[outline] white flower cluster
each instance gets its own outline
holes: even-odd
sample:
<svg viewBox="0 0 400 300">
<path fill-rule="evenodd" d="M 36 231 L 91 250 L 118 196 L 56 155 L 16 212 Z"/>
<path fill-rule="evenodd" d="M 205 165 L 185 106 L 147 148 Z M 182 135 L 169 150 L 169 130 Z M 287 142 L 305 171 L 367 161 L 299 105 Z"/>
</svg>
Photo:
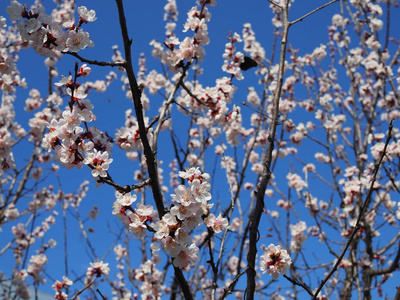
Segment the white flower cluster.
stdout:
<svg viewBox="0 0 400 300">
<path fill-rule="evenodd" d="M 44 56 L 53 57 L 59 51 L 63 52 L 68 51 L 77 52 L 82 49 L 94 46 L 94 42 L 90 40 L 90 34 L 79 28 L 84 23 L 96 21 L 96 14 L 94 10 L 89 10 L 84 6 L 79 7 L 78 11 L 80 18 L 76 26 L 72 20 L 67 20 L 62 24 L 55 22 L 51 16 L 46 14 L 44 7 L 39 4 L 30 10 L 25 6 L 14 0 L 10 4 L 6 9 L 7 12 L 10 16 L 11 22 L 19 21 L 18 28 L 22 38 L 30 42 L 30 44 L 36 52 Z"/>
<path fill-rule="evenodd" d="M 192 91 L 192 94 L 188 94 L 185 90 L 182 90 L 181 95 L 177 99 L 178 104 L 191 110 L 198 111 L 207 108 L 209 109 L 208 114 L 208 119 L 198 119 L 199 125 L 203 126 L 210 126 L 214 121 L 222 127 L 225 126 L 229 126 L 232 119 L 228 110 L 227 103 L 231 103 L 231 101 L 237 88 L 232 83 L 230 78 L 226 77 L 217 78 L 215 86 L 203 88 L 201 84 L 194 85 L 190 82 L 186 82 L 187 87 Z M 220 133 L 215 128 L 212 136 L 216 137 Z M 231 112 L 234 114 L 238 111 L 235 109 Z M 192 98 L 194 94 L 197 98 Z M 205 125 L 204 122 L 209 124 Z"/>
<path fill-rule="evenodd" d="M 307 238 L 307 236 L 305 233 L 306 229 L 307 231 L 307 226 L 305 222 L 304 221 L 300 221 L 299 223 L 293 225 L 293 224 L 290 225 L 290 229 L 292 237 L 290 248 L 292 252 L 299 252 L 303 244 Z"/>
<path fill-rule="evenodd" d="M 125 280 L 124 276 L 125 278 L 127 264 L 126 260 L 127 260 L 128 253 L 127 249 L 120 244 L 117 244 L 114 248 L 114 252 L 116 256 L 117 264 L 115 268 L 117 271 L 116 278 L 113 283 L 116 288 L 112 290 L 112 300 L 131 300 L 133 296 L 133 292 L 129 288 L 129 286 Z"/>
<path fill-rule="evenodd" d="M 278 0 L 273 3 L 271 2 L 269 6 L 274 14 L 274 16 L 271 21 L 272 21 L 273 26 L 278 27 L 276 28 L 283 27 L 283 12 L 280 7 L 283 7 L 287 5 L 290 9 L 292 3 L 295 1 L 293 0 L 288 1 L 284 0 Z"/>
<path fill-rule="evenodd" d="M 290 266 L 292 262 L 290 257 L 286 250 L 282 249 L 280 245 L 276 246 L 271 243 L 265 251 L 264 254 L 260 256 L 260 270 L 264 273 L 266 272 L 271 275 L 274 280 L 278 278 L 279 274 L 283 275 L 287 273 L 287 270 Z"/>
<path fill-rule="evenodd" d="M 100 277 L 103 274 L 108 275 L 110 271 L 110 268 L 108 267 L 108 263 L 103 263 L 103 261 L 95 261 L 97 262 L 90 263 L 90 267 L 87 268 L 86 275 L 86 280 L 90 279 L 94 274 L 96 277 Z"/>
<path fill-rule="evenodd" d="M 255 34 L 250 23 L 245 23 L 243 26 L 242 37 L 243 35 L 244 46 L 243 48 L 245 52 L 249 53 L 250 57 L 258 64 L 262 64 L 265 58 L 265 54 L 266 54 L 265 50 L 257 40 L 256 42 Z"/>
<path fill-rule="evenodd" d="M 69 286 L 70 286 L 74 283 L 68 278 L 69 277 L 63 276 L 63 280 L 61 282 L 57 280 L 55 282 L 52 286 L 52 289 L 56 292 L 55 297 L 55 299 L 66 300 L 68 300 L 68 294 L 67 294 L 62 290 L 64 289 L 68 290 Z"/>
<path fill-rule="evenodd" d="M 220 217 L 217 218 L 209 212 L 209 208 L 213 206 L 207 203 L 211 198 L 209 191 L 211 187 L 209 183 L 210 176 L 206 173 L 202 173 L 198 168 L 191 168 L 184 172 L 179 172 L 179 176 L 187 180 L 189 187 L 183 185 L 179 185 L 171 196 L 175 204 L 167 214 L 152 227 L 156 230 L 155 238 L 161 242 L 162 249 L 168 253 L 173 259 L 174 266 L 183 269 L 189 267 L 190 262 L 197 261 L 197 254 L 199 250 L 190 237 L 189 232 L 202 223 L 202 217 L 209 215 L 204 221 L 209 229 L 217 233 L 228 226 L 228 221 Z"/>
<path fill-rule="evenodd" d="M 307 186 L 307 184 L 298 174 L 294 173 L 287 173 L 289 174 L 285 177 L 289 180 L 288 182 L 288 186 L 298 192 L 300 191 Z"/>
<path fill-rule="evenodd" d="M 195 59 L 199 61 L 202 61 L 205 55 L 205 51 L 203 47 L 209 43 L 208 30 L 207 22 L 211 19 L 211 14 L 205 4 L 215 5 L 213 2 L 203 3 L 201 8 L 197 7 L 193 7 L 189 10 L 187 19 L 184 25 L 184 32 L 189 31 L 194 31 L 194 37 L 185 37 L 181 42 L 179 39 L 173 32 L 176 26 L 175 20 L 177 15 L 176 4 L 174 1 L 169 1 L 165 8 L 166 10 L 166 14 L 165 18 L 169 21 L 167 25 L 167 38 L 164 44 L 169 49 L 163 50 L 162 44 L 154 40 L 150 43 L 154 48 L 152 53 L 154 57 L 160 58 L 163 63 L 171 68 L 172 71 L 177 71 L 186 62 L 190 63 Z"/>
<path fill-rule="evenodd" d="M 143 147 L 139 131 L 139 125 L 133 113 L 132 109 L 128 109 L 125 113 L 125 126 L 120 128 L 116 130 L 115 139 L 117 147 L 118 146 L 125 151 L 130 152 L 136 150 L 143 150 Z M 147 137 L 150 142 L 152 141 L 153 133 L 152 127 L 147 130 Z M 147 128 L 149 118 L 145 117 L 144 121 Z"/>
<path fill-rule="evenodd" d="M 38 282 L 44 283 L 45 279 L 41 276 L 41 272 L 43 269 L 45 264 L 47 264 L 48 260 L 47 256 L 43 253 L 41 253 L 37 255 L 32 255 L 29 261 L 30 262 L 28 265 L 27 269 L 27 273 L 32 276 L 35 281 L 35 282 L 40 283 Z"/>
<path fill-rule="evenodd" d="M 10 107 L 5 105 L 0 112 L 0 122 L 5 125 L 0 128 L 0 177 L 2 177 L 5 171 L 15 168 L 15 164 L 14 157 L 12 151 L 12 145 L 14 144 L 14 140 L 12 136 L 10 131 L 8 130 L 7 125 L 11 127 L 14 122 L 10 121 L 10 116 L 14 117 L 15 115 L 13 111 L 9 110 Z M 1 121 L 5 121 L 4 123 Z"/>
<path fill-rule="evenodd" d="M 366 170 L 361 174 L 358 168 L 354 166 L 345 169 L 344 178 L 339 179 L 339 184 L 343 186 L 343 192 L 345 193 L 345 197 L 343 199 L 344 206 L 343 209 L 345 213 L 350 213 L 356 208 L 355 203 L 358 201 L 359 197 L 364 191 L 369 189 L 371 181 L 372 175 L 371 177 L 370 171 Z"/>
<path fill-rule="evenodd" d="M 239 34 L 235 32 L 232 37 L 228 37 L 229 41 L 225 46 L 225 51 L 223 55 L 224 61 L 222 68 L 222 70 L 226 72 L 232 76 L 237 78 L 238 80 L 242 80 L 244 77 L 241 69 L 240 64 L 244 62 L 244 54 L 241 52 L 236 52 L 236 48 L 235 43 L 242 42 L 242 40 Z"/>
<path fill-rule="evenodd" d="M 183 269 L 188 268 L 190 263 L 197 260 L 198 247 L 194 244 L 189 233 L 203 222 L 210 230 L 218 234 L 228 227 L 228 220 L 224 218 L 220 215 L 217 217 L 208 210 L 213 206 L 208 203 L 211 199 L 211 195 L 209 191 L 211 187 L 209 183 L 210 177 L 208 173 L 203 173 L 197 168 L 191 168 L 184 172 L 179 172 L 179 176 L 187 180 L 189 186 L 179 185 L 175 190 L 175 194 L 171 195 L 174 206 L 159 220 L 156 212 L 151 205 L 144 205 L 139 203 L 134 210 L 131 205 L 137 199 L 136 195 L 116 193 L 117 200 L 113 204 L 114 209 L 113 214 L 118 216 L 125 226 L 129 226 L 129 230 L 134 233 L 136 237 L 142 237 L 146 235 L 147 230 L 154 231 L 154 238 L 161 243 L 162 249 L 172 257 L 174 266 Z"/>
<path fill-rule="evenodd" d="M 46 149 L 53 149 L 56 153 L 55 160 L 59 161 L 69 169 L 76 167 L 81 168 L 83 163 L 89 166 L 92 170 L 92 176 L 96 178 L 108 176 L 107 170 L 113 159 L 109 158 L 112 145 L 108 136 L 92 126 L 85 131 L 80 125 L 83 122 L 93 122 L 96 118 L 92 111 L 93 107 L 89 99 L 84 99 L 88 96 L 81 87 L 77 88 L 77 85 L 73 83 L 72 76 L 66 77 L 54 85 L 66 87 L 68 93 L 71 97 L 69 106 L 63 111 L 60 120 L 52 119 L 47 125 L 49 132 L 45 134 L 41 145 Z M 82 65 L 79 69 L 77 76 L 87 76 L 91 71 L 87 65 Z"/>
<path fill-rule="evenodd" d="M 139 290 L 141 293 L 141 299 L 161 299 L 162 294 L 167 294 L 168 290 L 164 284 L 163 286 L 163 275 L 161 271 L 157 269 L 157 265 L 161 262 L 158 252 L 160 247 L 157 243 L 152 243 L 150 247 L 151 249 L 151 260 L 149 259 L 145 262 L 141 264 L 139 268 L 133 270 L 133 278 L 140 283 Z M 126 300 L 131 299 L 130 297 Z"/>
</svg>

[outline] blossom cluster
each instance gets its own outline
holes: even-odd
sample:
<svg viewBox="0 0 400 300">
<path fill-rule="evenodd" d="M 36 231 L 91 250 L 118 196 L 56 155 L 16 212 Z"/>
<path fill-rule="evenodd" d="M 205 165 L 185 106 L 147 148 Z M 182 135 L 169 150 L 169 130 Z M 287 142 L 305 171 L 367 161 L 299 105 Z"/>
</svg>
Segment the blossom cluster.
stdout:
<svg viewBox="0 0 400 300">
<path fill-rule="evenodd" d="M 225 46 L 225 51 L 223 55 L 224 61 L 222 68 L 222 70 L 226 72 L 232 76 L 240 80 L 244 78 L 240 66 L 244 61 L 244 55 L 241 51 L 236 51 L 236 47 L 235 44 L 243 41 L 238 33 L 234 33 L 233 36 L 228 38 L 229 42 Z"/>
<path fill-rule="evenodd" d="M 158 253 L 159 249 L 159 244 L 153 242 L 150 246 L 151 252 L 151 259 L 149 259 L 140 265 L 139 268 L 133 270 L 133 277 L 140 285 L 141 299 L 160 299 L 161 296 L 169 292 L 169 289 L 164 285 L 162 283 L 163 273 L 156 267 L 161 261 L 160 257 Z"/>
<path fill-rule="evenodd" d="M 242 33 L 244 45 L 243 50 L 250 55 L 251 59 L 253 59 L 258 65 L 262 66 L 262 64 L 265 58 L 266 53 L 265 50 L 257 40 L 256 41 L 255 33 L 252 29 L 252 27 L 250 23 L 245 23 L 243 26 L 243 31 Z"/>
<path fill-rule="evenodd" d="M 1 123 L 0 132 L 0 177 L 3 177 L 4 172 L 15 168 L 16 164 L 15 163 L 14 156 L 12 150 L 12 146 L 16 141 L 15 137 L 20 138 L 24 137 L 26 134 L 25 130 L 15 121 L 15 112 L 13 107 L 13 103 L 15 99 L 15 96 L 7 95 L 7 92 L 4 92 L 2 98 L 2 103 L 0 111 L 0 125 Z M 0 86 L 3 91 L 4 85 L 2 85 L 1 80 L 5 79 L 5 74 L 1 74 L 0 78 Z M 1 73 L 1 67 L 0 70 Z"/>
<path fill-rule="evenodd" d="M 202 61 L 205 55 L 205 51 L 203 47 L 209 43 L 208 30 L 207 22 L 211 19 L 211 14 L 208 10 L 206 4 L 215 5 L 215 1 L 204 1 L 201 6 L 201 8 L 195 6 L 191 8 L 187 14 L 187 19 L 183 26 L 184 26 L 184 32 L 191 31 L 194 33 L 194 37 L 185 37 L 181 42 L 179 39 L 173 32 L 176 26 L 175 22 L 177 14 L 175 1 L 171 1 L 165 6 L 166 14 L 166 18 L 170 21 L 167 25 L 167 37 L 164 45 L 168 48 L 164 50 L 161 44 L 155 40 L 150 43 L 154 47 L 153 52 L 153 56 L 161 59 L 161 60 L 165 65 L 169 66 L 172 71 L 177 72 L 179 68 L 183 67 L 185 62 L 190 64 L 195 60 Z"/>
<path fill-rule="evenodd" d="M 117 244 L 113 249 L 116 256 L 117 264 L 116 269 L 118 270 L 118 274 L 116 275 L 116 279 L 113 283 L 114 288 L 113 288 L 112 292 L 113 296 L 113 300 L 123 299 L 124 300 L 128 300 L 132 299 L 132 292 L 127 288 L 126 283 L 124 279 L 124 273 L 126 272 L 125 267 L 126 269 L 126 260 L 128 252 L 127 249 L 120 244 Z"/>
<path fill-rule="evenodd" d="M 1 155 L 0 162 L 0 177 L 2 177 L 5 171 L 12 169 L 15 167 L 15 163 L 12 151 L 11 152 L 11 147 L 13 140 L 9 131 L 4 130 L 0 130 L 0 151 Z M 2 128 L 5 129 L 7 128 Z"/>
<path fill-rule="evenodd" d="M 90 39 L 89 33 L 80 28 L 82 24 L 97 20 L 95 10 L 89 10 L 84 6 L 78 7 L 79 21 L 75 26 L 74 20 L 61 20 L 61 22 L 57 22 L 53 20 L 52 16 L 45 13 L 45 9 L 39 2 L 29 10 L 27 6 L 21 4 L 17 1 L 13 0 L 6 9 L 12 22 L 19 21 L 18 26 L 19 32 L 22 38 L 30 43 L 31 47 L 38 53 L 44 56 L 50 57 L 55 56 L 60 52 L 65 52 L 67 51 L 76 52 L 87 47 L 93 47 L 94 43 Z"/>
<path fill-rule="evenodd" d="M 203 173 L 197 168 L 192 168 L 179 172 L 179 176 L 187 181 L 189 186 L 180 185 L 175 188 L 175 194 L 170 195 L 174 203 L 169 212 L 165 214 L 159 220 L 156 212 L 152 206 L 139 203 L 134 210 L 131 205 L 136 201 L 137 197 L 129 193 L 123 194 L 116 192 L 117 199 L 114 203 L 114 207 L 113 214 L 118 216 L 121 221 L 138 237 L 146 236 L 147 230 L 154 231 L 154 238 L 161 243 L 162 249 L 172 257 L 174 266 L 183 269 L 188 268 L 191 262 L 197 261 L 197 254 L 199 250 L 190 237 L 189 233 L 203 222 L 210 231 L 217 233 L 221 232 L 228 227 L 228 220 L 220 215 L 216 216 L 209 211 L 212 206 L 209 202 L 211 198 L 210 190 L 211 186 L 209 182 L 210 178 L 209 174 Z"/>
<path fill-rule="evenodd" d="M 176 28 L 176 22 L 178 19 L 178 15 L 179 13 L 177 7 L 176 0 L 167 0 L 167 4 L 164 7 L 164 12 L 165 10 L 164 17 L 164 21 L 168 21 L 165 27 L 166 31 L 166 38 L 170 37 L 174 35 L 174 31 Z"/>
<path fill-rule="evenodd" d="M 108 263 L 104 263 L 103 261 L 96 261 L 90 263 L 90 267 L 87 268 L 86 272 L 86 276 L 85 280 L 87 284 L 93 276 L 97 277 L 100 277 L 102 274 L 107 275 L 109 274 L 110 270 L 109 266 L 108 268 Z"/>
<path fill-rule="evenodd" d="M 133 157 L 132 151 L 143 150 L 143 147 L 139 131 L 139 125 L 133 113 L 132 109 L 128 109 L 125 113 L 125 122 L 124 126 L 116 130 L 115 139 L 116 145 L 127 152 L 127 156 L 131 158 Z M 147 130 L 147 137 L 150 142 L 152 141 L 153 133 L 152 127 Z M 148 125 L 149 119 L 145 116 L 144 121 L 146 126 Z"/>
<path fill-rule="evenodd" d="M 35 281 L 38 282 L 44 283 L 45 279 L 41 276 L 41 272 L 43 271 L 45 263 L 46 265 L 48 261 L 48 260 L 47 256 L 43 253 L 39 253 L 41 254 L 33 255 L 31 257 L 27 269 L 27 273 L 32 276 Z"/>
<path fill-rule="evenodd" d="M 292 237 L 291 243 L 290 246 L 291 251 L 295 252 L 299 252 L 300 251 L 303 244 L 307 238 L 307 236 L 305 232 L 307 228 L 307 224 L 303 221 L 298 222 L 300 223 L 290 225 L 290 229 Z"/>
<path fill-rule="evenodd" d="M 266 272 L 271 275 L 274 280 L 278 278 L 279 274 L 283 275 L 287 273 L 287 269 L 289 268 L 292 263 L 291 257 L 289 255 L 286 250 L 282 249 L 280 245 L 276 246 L 271 243 L 265 251 L 264 254 L 260 256 L 260 270 L 264 273 Z"/>
<path fill-rule="evenodd" d="M 64 276 L 62 281 L 55 281 L 55 282 L 52 286 L 52 288 L 55 292 L 56 293 L 54 297 L 55 299 L 64 300 L 68 300 L 68 294 L 67 294 L 62 290 L 65 289 L 69 289 L 67 288 L 73 284 L 73 283 L 68 277 Z"/>
<path fill-rule="evenodd" d="M 112 147 L 111 141 L 109 137 L 94 127 L 89 127 L 85 126 L 85 129 L 81 127 L 82 122 L 87 123 L 94 121 L 96 118 L 92 111 L 93 107 L 89 99 L 86 99 L 87 95 L 83 87 L 74 82 L 71 75 L 60 79 L 62 80 L 54 85 L 65 88 L 70 98 L 69 104 L 63 112 L 59 112 L 58 115 L 62 114 L 58 119 L 54 118 L 50 121 L 51 113 L 45 119 L 45 124 L 50 131 L 44 135 L 42 143 L 43 148 L 56 151 L 55 160 L 59 161 L 69 169 L 74 167 L 81 168 L 84 163 L 92 169 L 92 176 L 97 179 L 108 176 L 107 170 L 113 159 L 109 158 Z M 85 63 L 77 70 L 76 77 L 87 76 L 90 74 L 91 70 Z"/>
<path fill-rule="evenodd" d="M 228 221 L 220 216 L 216 217 L 208 210 L 213 206 L 208 203 L 211 199 L 211 195 L 209 191 L 211 187 L 209 183 L 210 176 L 206 173 L 201 173 L 198 168 L 191 168 L 183 172 L 179 172 L 179 176 L 187 181 L 190 187 L 179 185 L 175 190 L 175 194 L 170 195 L 174 204 L 169 213 L 165 214 L 153 227 L 156 231 L 155 238 L 160 241 L 162 247 L 173 259 L 174 266 L 183 269 L 188 267 L 190 263 L 197 260 L 198 249 L 191 239 L 189 235 L 191 231 L 202 223 L 202 218 L 204 218 L 204 224 L 212 231 L 218 233 L 228 227 Z"/>
</svg>

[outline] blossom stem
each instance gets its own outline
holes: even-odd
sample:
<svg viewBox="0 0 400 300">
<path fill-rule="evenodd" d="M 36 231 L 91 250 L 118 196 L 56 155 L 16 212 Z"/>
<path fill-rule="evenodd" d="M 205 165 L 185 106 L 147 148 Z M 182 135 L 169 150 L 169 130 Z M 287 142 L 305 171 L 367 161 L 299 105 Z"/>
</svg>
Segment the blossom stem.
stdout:
<svg viewBox="0 0 400 300">
<path fill-rule="evenodd" d="M 62 52 L 63 54 L 67 54 L 73 56 L 77 58 L 82 62 L 87 63 L 92 65 L 103 66 L 119 67 L 124 65 L 125 62 L 112 62 L 93 60 L 87 59 L 74 52 L 68 51 L 66 52 Z"/>
<path fill-rule="evenodd" d="M 75 294 L 71 299 L 72 300 L 78 299 L 76 298 L 87 289 L 90 288 L 91 285 L 93 284 L 97 277 L 95 275 L 88 284 L 83 288 L 77 292 Z"/>
</svg>

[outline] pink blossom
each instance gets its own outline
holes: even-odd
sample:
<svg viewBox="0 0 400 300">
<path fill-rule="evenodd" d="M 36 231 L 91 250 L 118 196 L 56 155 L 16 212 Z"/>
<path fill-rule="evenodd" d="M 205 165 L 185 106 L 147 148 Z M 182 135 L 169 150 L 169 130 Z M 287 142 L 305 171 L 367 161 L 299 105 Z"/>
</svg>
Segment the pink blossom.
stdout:
<svg viewBox="0 0 400 300">
<path fill-rule="evenodd" d="M 77 52 L 82 49 L 84 49 L 87 47 L 93 47 L 94 45 L 93 41 L 90 40 L 90 36 L 89 33 L 85 32 L 81 29 L 77 32 L 73 30 L 69 31 L 68 36 L 66 40 L 66 48 L 72 52 Z"/>
<path fill-rule="evenodd" d="M 171 208 L 170 211 L 171 214 L 176 216 L 178 219 L 183 221 L 184 220 L 188 217 L 194 214 L 199 210 L 200 206 L 200 204 L 198 203 L 191 203 L 191 204 L 187 206 L 183 205 L 176 205 Z"/>
<path fill-rule="evenodd" d="M 240 229 L 242 225 L 243 222 L 240 220 L 242 219 L 240 219 L 236 217 L 237 218 L 232 219 L 230 225 L 230 230 L 232 231 L 236 231 Z"/>
<path fill-rule="evenodd" d="M 109 153 L 107 152 L 100 153 L 102 152 L 95 150 L 97 149 L 93 149 L 93 152 L 89 152 L 84 160 L 84 163 L 92 166 L 93 167 L 92 172 L 92 176 L 95 177 L 106 177 L 107 175 L 107 171 L 111 162 L 114 160 L 109 158 L 108 159 Z"/>
<path fill-rule="evenodd" d="M 129 231 L 134 233 L 137 238 L 145 237 L 147 233 L 147 228 L 145 224 L 146 219 L 141 217 L 142 216 L 132 213 L 134 214 L 130 214 L 129 219 Z M 125 221 L 124 224 L 126 223 Z"/>
<path fill-rule="evenodd" d="M 59 86 L 67 86 L 67 87 L 73 83 L 73 80 L 71 75 L 70 75 L 67 77 L 66 77 L 62 75 L 61 74 L 62 78 L 59 82 L 54 83 L 54 85 Z"/>
<path fill-rule="evenodd" d="M 134 193 L 133 195 L 130 193 L 122 194 L 118 192 L 116 192 L 116 194 L 117 202 L 121 204 L 121 206 L 131 206 L 133 202 L 135 202 L 137 198 L 137 197 Z"/>
<path fill-rule="evenodd" d="M 287 269 L 289 268 L 292 263 L 291 259 L 289 255 L 286 250 L 282 249 L 280 245 L 276 246 L 271 243 L 268 247 L 268 250 L 265 250 L 264 254 L 260 256 L 260 270 L 264 273 L 266 272 L 271 275 L 274 280 L 278 278 L 279 274 L 283 275 L 287 273 Z"/>
<path fill-rule="evenodd" d="M 222 217 L 220 213 L 218 217 L 211 213 L 208 217 L 204 219 L 204 224 L 210 229 L 216 233 L 221 233 L 224 229 L 228 227 L 229 223 L 227 219 Z"/>
<path fill-rule="evenodd" d="M 89 278 L 93 276 L 94 275 L 96 275 L 96 277 L 100 277 L 103 274 L 108 275 L 110 271 L 110 268 L 108 267 L 108 263 L 103 263 L 103 261 L 96 261 L 98 262 L 94 262 L 90 263 L 90 267 L 87 269 L 86 273 L 86 277 Z"/>
<path fill-rule="evenodd" d="M 194 179 L 191 184 L 191 188 L 190 190 L 192 195 L 197 202 L 200 202 L 205 203 L 210 200 L 211 200 L 211 195 L 209 192 L 210 188 L 211 190 L 211 185 L 207 182 L 202 182 L 198 179 Z"/>
<path fill-rule="evenodd" d="M 163 218 L 152 226 L 156 232 L 155 233 L 154 235 L 156 239 L 160 240 L 166 237 L 170 234 L 170 232 L 175 230 L 177 228 L 178 224 L 176 217 L 170 214 L 167 214 L 163 216 Z"/>
<path fill-rule="evenodd" d="M 91 69 L 87 64 L 83 64 L 79 69 L 78 75 L 85 77 L 89 75 L 91 73 Z"/>
<path fill-rule="evenodd" d="M 15 1 L 10 1 L 10 5 L 6 7 L 6 11 L 9 15 L 10 16 L 10 20 L 14 22 L 15 21 L 22 17 L 22 12 L 27 9 L 27 8 L 16 1 L 14 0 Z"/>
<path fill-rule="evenodd" d="M 288 185 L 290 186 L 288 187 L 295 189 L 296 191 L 300 191 L 306 186 L 306 182 L 302 180 L 302 179 L 299 175 L 292 173 L 290 173 L 287 175 L 287 179 L 289 179 Z"/>
<path fill-rule="evenodd" d="M 63 288 L 68 288 L 69 285 L 70 287 L 73 283 L 68 277 L 64 276 L 63 277 L 63 281 L 61 281 L 61 282 L 57 280 L 52 286 L 52 289 L 56 291 L 57 292 L 61 292 Z"/>
<path fill-rule="evenodd" d="M 71 110 L 65 110 L 62 115 L 64 120 L 66 121 L 66 127 L 67 132 L 71 133 L 75 131 L 76 127 L 77 127 L 81 124 L 82 118 L 77 109 L 75 107 Z"/>
<path fill-rule="evenodd" d="M 96 14 L 97 13 L 93 10 L 89 10 L 84 6 L 79 6 L 77 10 L 80 17 L 84 22 L 92 22 L 96 20 L 97 19 Z"/>
<path fill-rule="evenodd" d="M 181 245 L 179 254 L 175 257 L 173 261 L 173 265 L 178 268 L 183 269 L 189 266 L 190 262 L 195 262 L 197 259 L 197 255 L 199 251 L 199 248 L 193 244 L 192 244 L 188 247 L 182 246 Z"/>
<path fill-rule="evenodd" d="M 290 247 L 292 251 L 297 252 L 301 249 L 302 245 L 307 238 L 308 237 L 304 234 L 307 228 L 306 223 L 303 221 L 298 222 L 300 223 L 293 225 L 292 223 L 290 226 L 291 234 L 292 236 L 291 245 Z"/>
</svg>

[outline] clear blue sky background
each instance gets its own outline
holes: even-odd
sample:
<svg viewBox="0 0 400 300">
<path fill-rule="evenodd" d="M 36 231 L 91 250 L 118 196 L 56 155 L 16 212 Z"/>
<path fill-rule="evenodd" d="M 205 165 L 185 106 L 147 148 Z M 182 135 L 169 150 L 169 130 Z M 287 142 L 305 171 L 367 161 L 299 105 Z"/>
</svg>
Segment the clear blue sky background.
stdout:
<svg viewBox="0 0 400 300">
<path fill-rule="evenodd" d="M 210 8 L 212 17 L 209 27 L 211 44 L 205 47 L 207 55 L 203 64 L 204 74 L 200 79 L 203 86 L 214 85 L 215 79 L 225 75 L 221 69 L 223 61 L 222 55 L 229 31 L 242 33 L 244 23 L 251 23 L 257 38 L 270 56 L 273 40 L 271 19 L 272 15 L 267 0 L 219 0 L 217 6 Z M 96 204 L 100 210 L 99 221 L 87 221 L 87 226 L 93 226 L 97 233 L 91 235 L 93 244 L 100 259 L 107 252 L 114 239 L 109 227 L 116 229 L 120 225 L 117 219 L 111 215 L 114 192 L 108 185 L 96 188 L 88 169 L 82 170 L 59 170 L 60 180 L 65 193 L 76 191 L 82 179 L 88 179 L 91 183 L 89 192 L 82 205 L 81 215 L 85 218 L 89 210 Z M 124 2 L 129 28 L 129 33 L 133 40 L 132 49 L 135 65 L 140 54 L 144 52 L 147 58 L 147 70 L 160 69 L 160 62 L 150 56 L 152 47 L 148 45 L 152 39 L 164 40 L 164 1 L 155 0 Z M 89 32 L 95 44 L 95 48 L 88 48 L 78 53 L 86 58 L 108 61 L 113 53 L 111 46 L 118 45 L 122 51 L 121 38 L 115 2 L 110 0 L 77 0 L 77 6 L 85 5 L 89 9 L 96 10 L 98 20 L 85 26 L 85 30 Z M 334 12 L 339 12 L 339 3 L 335 3 L 292 27 L 289 36 L 289 41 L 293 47 L 300 49 L 299 56 L 312 52 L 314 48 L 328 41 L 328 27 L 331 23 L 331 17 Z M 125 98 L 118 78 L 105 94 L 91 92 L 89 96 L 95 107 L 94 112 L 97 116 L 96 124 L 91 124 L 113 135 L 116 128 L 123 126 L 125 109 L 132 108 L 131 101 Z M 47 84 L 46 70 L 44 59 L 30 50 L 22 51 L 18 67 L 21 72 L 21 77 L 26 77 L 28 84 L 28 90 L 18 90 L 16 103 L 17 119 L 26 129 L 30 114 L 22 110 L 30 88 L 37 88 L 42 92 L 42 96 L 46 96 Z M 70 264 L 80 276 L 90 264 L 86 254 L 87 249 L 76 222 L 69 216 L 68 220 Z M 62 219 L 60 214 L 56 224 L 46 236 L 45 241 L 52 237 L 60 236 L 59 244 L 56 249 L 48 251 L 49 261 L 46 272 L 56 279 L 61 279 L 64 274 L 63 264 L 58 263 L 62 260 Z M 114 161 L 111 166 L 110 170 L 114 180 L 122 185 L 132 184 L 132 176 L 138 164 L 128 164 L 123 152 L 114 147 L 113 155 Z M 294 3 L 289 19 L 294 20 L 325 2 L 313 0 L 302 0 Z M 235 83 L 239 88 L 233 103 L 239 103 L 245 100 L 248 86 L 256 86 L 255 77 L 249 73 L 245 74 L 245 80 Z M 176 33 L 182 40 L 187 34 L 180 32 L 188 10 L 195 5 L 194 1 L 177 1 L 180 13 Z M 59 74 L 66 75 L 73 70 L 76 59 L 66 55 L 58 65 Z M 111 69 L 92 66 L 92 73 L 86 80 L 102 79 Z M 154 115 L 163 99 L 160 95 L 150 96 L 150 117 Z M 11 253 L 0 257 L 0 268 L 9 272 L 13 262 Z M 164 180 L 167 185 L 169 169 L 167 165 L 172 155 L 166 151 L 160 157 L 164 162 Z M 0 249 L 10 238 L 9 227 L 5 226 L 1 235 Z M 228 193 L 214 189 L 214 200 L 227 197 Z M 21 162 L 24 158 L 25 146 L 21 145 L 15 154 Z M 0 1 L 0 14 L 7 16 L 4 11 L 9 1 Z M 52 1 L 42 1 L 49 14 L 53 7 Z M 114 266 L 115 259 L 112 253 L 104 260 Z M 161 150 L 164 145 L 168 145 L 168 134 L 161 138 Z M 400 30 L 399 22 L 392 22 L 392 30 Z M 215 160 L 211 158 L 207 172 L 211 172 Z M 57 190 L 59 185 L 58 180 L 51 179 Z M 312 158 L 314 149 L 310 148 L 306 151 Z M 265 274 L 262 279 L 267 283 L 270 278 Z M 50 292 L 49 284 L 44 290 Z M 71 274 L 70 276 L 73 281 L 76 277 Z M 77 283 L 76 288 L 80 288 L 81 284 Z M 282 281 L 283 286 L 289 284 Z M 301 120 L 301 115 L 296 117 Z M 215 186 L 220 183 L 216 181 Z M 302 97 L 306 95 L 296 95 Z"/>
</svg>

